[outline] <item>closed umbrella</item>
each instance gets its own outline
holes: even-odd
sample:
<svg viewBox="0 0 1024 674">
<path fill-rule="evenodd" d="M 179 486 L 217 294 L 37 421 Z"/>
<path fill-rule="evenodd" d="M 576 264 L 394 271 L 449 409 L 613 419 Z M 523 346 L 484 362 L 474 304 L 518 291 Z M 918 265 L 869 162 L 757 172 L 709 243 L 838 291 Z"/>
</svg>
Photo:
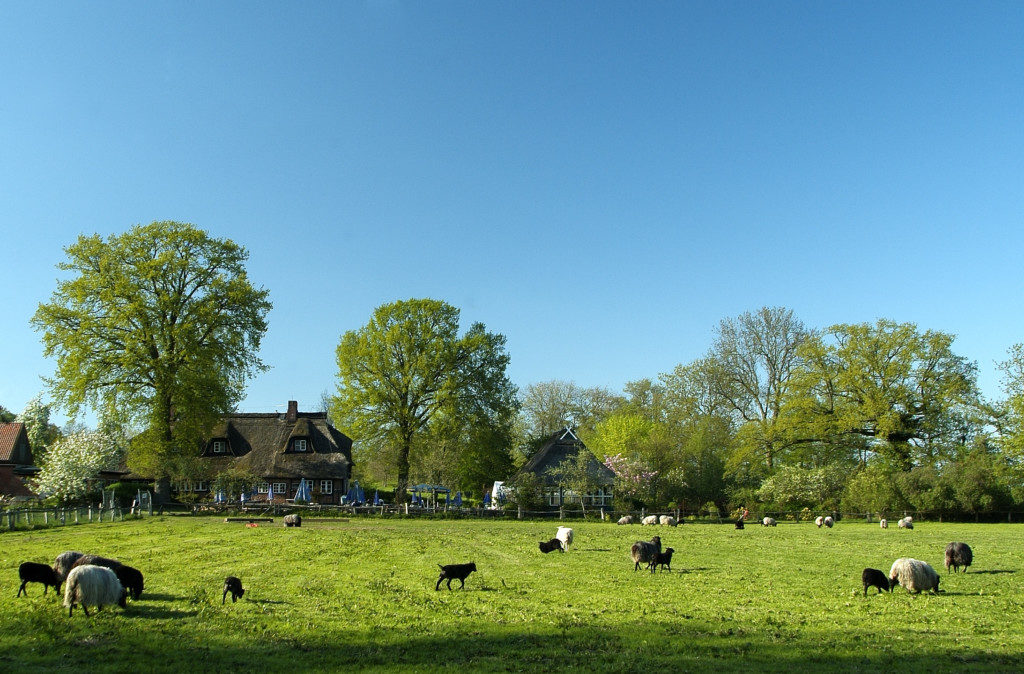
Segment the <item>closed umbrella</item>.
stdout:
<svg viewBox="0 0 1024 674">
<path fill-rule="evenodd" d="M 376 505 L 381 505 L 382 501 L 379 496 L 379 491 L 375 491 L 374 499 L 373 503 L 376 507 Z"/>
<path fill-rule="evenodd" d="M 308 481 L 301 478 L 299 487 L 296 492 L 294 499 L 309 502 L 311 501 L 311 495 Z"/>
<path fill-rule="evenodd" d="M 454 498 L 454 505 L 457 507 L 461 507 L 462 503 L 462 499 L 461 492 L 460 490 L 459 492 L 457 492 Z"/>
<path fill-rule="evenodd" d="M 272 484 L 268 484 L 267 501 L 269 502 L 273 501 L 274 497 L 274 494 Z"/>
</svg>

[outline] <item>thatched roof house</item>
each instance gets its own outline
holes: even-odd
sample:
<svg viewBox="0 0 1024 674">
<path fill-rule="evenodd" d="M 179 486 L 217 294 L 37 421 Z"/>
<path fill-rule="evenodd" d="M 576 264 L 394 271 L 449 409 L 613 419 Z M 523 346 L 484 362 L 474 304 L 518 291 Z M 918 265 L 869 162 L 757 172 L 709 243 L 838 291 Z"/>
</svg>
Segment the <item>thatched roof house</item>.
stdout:
<svg viewBox="0 0 1024 674">
<path fill-rule="evenodd" d="M 29 497 L 33 495 L 27 484 L 27 479 L 35 475 L 38 471 L 34 464 L 32 451 L 24 425 L 18 421 L 8 423 L 0 423 L 0 495 L 15 497 Z"/>
<path fill-rule="evenodd" d="M 565 428 L 552 436 L 523 466 L 516 474 L 532 473 L 536 475 L 543 487 L 545 498 L 550 506 L 581 502 L 581 497 L 567 489 L 561 482 L 559 474 L 576 460 L 581 450 L 588 455 L 587 470 L 593 480 L 598 486 L 594 493 L 582 495 L 582 502 L 588 506 L 612 506 L 612 488 L 615 476 L 614 472 L 597 460 L 570 428 Z"/>
<path fill-rule="evenodd" d="M 352 439 L 331 426 L 324 412 L 298 412 L 297 401 L 289 401 L 287 413 L 240 413 L 226 416 L 214 428 L 202 454 L 214 475 L 232 466 L 257 476 L 262 480 L 256 491 L 265 498 L 271 487 L 275 497 L 292 497 L 298 489 L 302 480 L 308 480 L 315 501 L 321 503 L 338 503 L 348 489 L 352 471 Z M 209 491 L 209 483 L 199 482 L 188 487 L 195 491 Z"/>
</svg>

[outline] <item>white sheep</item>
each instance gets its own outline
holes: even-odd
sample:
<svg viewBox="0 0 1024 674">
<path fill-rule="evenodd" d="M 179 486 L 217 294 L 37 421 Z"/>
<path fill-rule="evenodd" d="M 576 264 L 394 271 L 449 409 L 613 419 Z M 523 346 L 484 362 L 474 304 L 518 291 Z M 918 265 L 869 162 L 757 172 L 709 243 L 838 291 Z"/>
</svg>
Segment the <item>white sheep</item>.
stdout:
<svg viewBox="0 0 1024 674">
<path fill-rule="evenodd" d="M 126 607 L 127 593 L 114 572 L 109 568 L 93 565 L 84 565 L 73 567 L 68 574 L 65 589 L 64 606 L 69 608 L 69 617 L 71 617 L 75 603 L 79 603 L 88 617 L 87 605 L 95 605 L 99 611 L 103 606 L 116 604 L 123 608 Z"/>
<path fill-rule="evenodd" d="M 563 526 L 559 526 L 556 533 L 556 538 L 561 542 L 563 551 L 567 551 L 573 542 L 573 529 Z"/>
<path fill-rule="evenodd" d="M 762 526 L 769 527 L 773 527 L 777 526 L 777 521 L 773 518 L 765 516 L 762 521 Z"/>
<path fill-rule="evenodd" d="M 832 528 L 834 524 L 834 519 L 830 516 L 826 516 L 823 521 L 824 526 L 828 528 Z"/>
<path fill-rule="evenodd" d="M 822 516 L 819 516 L 815 518 L 814 522 L 817 527 L 820 528 L 822 527 L 824 519 Z"/>
<path fill-rule="evenodd" d="M 620 518 L 617 523 L 619 525 L 628 525 L 633 523 L 634 519 L 632 515 L 627 515 Z"/>
<path fill-rule="evenodd" d="M 641 522 L 642 525 L 659 525 L 659 517 L 656 515 L 651 515 L 643 518 Z"/>
<path fill-rule="evenodd" d="M 889 575 L 891 588 L 898 584 L 914 594 L 929 590 L 937 593 L 940 578 L 937 572 L 926 562 L 910 558 L 900 558 L 893 563 Z"/>
<path fill-rule="evenodd" d="M 677 522 L 675 518 L 671 516 L 667 515 L 662 515 L 659 519 L 660 525 L 667 526 L 677 526 Z"/>
<path fill-rule="evenodd" d="M 881 529 L 887 529 L 888 527 L 888 523 L 887 519 L 883 518 L 884 519 L 881 519 L 879 523 Z"/>
<path fill-rule="evenodd" d="M 903 529 L 908 529 L 913 530 L 913 523 L 912 518 L 906 517 L 898 520 L 898 528 Z"/>
</svg>

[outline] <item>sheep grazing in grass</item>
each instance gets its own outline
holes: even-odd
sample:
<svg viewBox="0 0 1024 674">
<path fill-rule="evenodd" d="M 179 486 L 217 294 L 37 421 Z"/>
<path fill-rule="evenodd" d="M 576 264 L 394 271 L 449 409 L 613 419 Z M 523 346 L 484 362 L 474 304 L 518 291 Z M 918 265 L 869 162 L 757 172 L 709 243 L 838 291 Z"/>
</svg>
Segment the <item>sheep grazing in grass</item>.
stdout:
<svg viewBox="0 0 1024 674">
<path fill-rule="evenodd" d="M 659 525 L 659 517 L 655 515 L 651 515 L 643 518 L 640 525 Z"/>
<path fill-rule="evenodd" d="M 930 590 L 937 593 L 940 578 L 936 571 L 927 563 L 920 560 L 908 558 L 900 558 L 893 563 L 889 576 L 891 589 L 898 585 L 904 587 L 908 592 L 917 593 Z"/>
<path fill-rule="evenodd" d="M 113 571 L 107 567 L 92 565 L 82 565 L 73 567 L 67 577 L 65 589 L 64 606 L 69 608 L 69 618 L 73 613 L 73 609 L 76 603 L 81 605 L 83 611 L 88 616 L 87 605 L 94 605 L 99 611 L 103 606 L 116 604 L 124 609 L 127 604 L 127 593 Z"/>
<path fill-rule="evenodd" d="M 441 570 L 435 589 L 438 592 L 441 582 L 447 579 L 447 586 L 450 591 L 452 580 L 457 579 L 461 582 L 460 589 L 464 589 L 465 579 L 471 573 L 477 570 L 476 566 L 474 562 L 460 564 L 438 565 Z"/>
<path fill-rule="evenodd" d="M 883 571 L 872 568 L 865 568 L 862 572 L 862 580 L 864 591 L 864 595 L 866 598 L 867 589 L 872 586 L 877 588 L 880 595 L 882 591 L 891 592 L 890 581 L 885 575 Z"/>
<path fill-rule="evenodd" d="M 66 579 L 67 575 L 76 562 L 83 556 L 83 553 L 75 551 L 65 551 L 56 557 L 53 567 L 54 570 L 62 580 Z"/>
<path fill-rule="evenodd" d="M 225 602 L 227 594 L 231 594 L 233 603 L 237 602 L 237 599 L 243 596 L 245 592 L 239 578 L 233 576 L 229 576 L 225 579 L 222 597 L 222 606 Z"/>
<path fill-rule="evenodd" d="M 286 527 L 301 527 L 302 521 L 301 515 L 295 514 L 291 514 L 284 516 L 283 521 Z"/>
<path fill-rule="evenodd" d="M 619 525 L 628 525 L 634 523 L 634 517 L 631 515 L 627 515 L 620 518 L 617 523 Z"/>
<path fill-rule="evenodd" d="M 824 526 L 828 528 L 832 528 L 834 524 L 834 519 L 830 516 L 826 516 L 823 521 Z"/>
<path fill-rule="evenodd" d="M 674 517 L 667 515 L 662 515 L 659 519 L 659 524 L 665 526 L 671 526 L 675 527 L 678 523 Z"/>
<path fill-rule="evenodd" d="M 563 551 L 561 541 L 557 538 L 553 538 L 548 541 L 543 541 L 539 542 L 539 548 L 541 552 L 546 554 L 555 550 Z"/>
<path fill-rule="evenodd" d="M 671 571 L 671 562 L 674 549 L 670 547 L 663 552 L 656 553 L 651 563 L 653 567 L 660 567 L 669 571 Z"/>
<path fill-rule="evenodd" d="M 92 565 L 110 568 L 118 578 L 133 600 L 137 600 L 141 595 L 144 588 L 144 578 L 140 571 L 117 560 L 93 555 L 82 555 L 71 568 L 87 565 Z"/>
<path fill-rule="evenodd" d="M 639 570 L 641 562 L 648 564 L 653 574 L 654 569 L 651 563 L 657 553 L 661 553 L 661 540 L 659 536 L 654 536 L 649 542 L 645 541 L 638 541 L 633 544 L 631 548 L 631 556 L 635 564 L 634 571 Z"/>
<path fill-rule="evenodd" d="M 822 516 L 819 516 L 815 518 L 814 522 L 817 527 L 820 528 L 822 527 L 824 519 Z"/>
<path fill-rule="evenodd" d="M 778 525 L 775 519 L 770 517 L 764 517 L 762 521 L 762 526 L 769 527 L 774 527 Z"/>
<path fill-rule="evenodd" d="M 569 547 L 573 544 L 574 537 L 574 533 L 572 528 L 561 526 L 559 526 L 556 532 L 556 537 L 562 544 L 563 551 L 568 551 Z"/>
<path fill-rule="evenodd" d="M 906 517 L 898 520 L 898 528 L 903 529 L 908 529 L 912 530 L 914 528 L 912 519 L 910 517 Z"/>
<path fill-rule="evenodd" d="M 945 566 L 948 573 L 951 565 L 955 574 L 962 566 L 965 573 L 973 560 L 973 552 L 968 544 L 961 542 L 950 542 L 945 549 Z"/>
<path fill-rule="evenodd" d="M 881 529 L 887 529 L 888 527 L 888 523 L 887 519 L 884 518 L 880 520 L 879 524 Z"/>
<path fill-rule="evenodd" d="M 735 521 L 735 529 L 739 530 L 743 530 L 745 527 L 744 523 L 742 519 L 739 519 Z"/>
<path fill-rule="evenodd" d="M 56 571 L 49 565 L 35 562 L 24 562 L 19 567 L 19 577 L 21 584 L 16 597 L 20 597 L 23 591 L 27 597 L 26 585 L 30 582 L 37 582 L 44 584 L 44 595 L 47 594 L 49 586 L 53 586 L 59 594 L 62 580 Z"/>
</svg>

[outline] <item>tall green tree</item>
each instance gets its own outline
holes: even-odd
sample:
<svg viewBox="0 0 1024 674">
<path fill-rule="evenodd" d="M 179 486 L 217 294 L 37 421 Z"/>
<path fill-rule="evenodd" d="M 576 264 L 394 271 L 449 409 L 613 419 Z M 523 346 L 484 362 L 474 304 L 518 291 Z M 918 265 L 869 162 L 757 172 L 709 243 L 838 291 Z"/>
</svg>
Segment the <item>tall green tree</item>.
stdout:
<svg viewBox="0 0 1024 674">
<path fill-rule="evenodd" d="M 27 436 L 36 461 L 40 461 L 51 444 L 62 436 L 60 428 L 50 422 L 51 408 L 49 404 L 43 403 L 41 395 L 37 395 L 27 403 L 25 409 L 17 417 L 16 421 L 24 423 Z"/>
<path fill-rule="evenodd" d="M 977 403 L 976 366 L 952 351 L 953 335 L 936 331 L 919 331 L 915 325 L 882 319 L 873 324 L 838 324 L 805 341 L 800 350 L 802 366 L 792 381 L 792 392 L 786 403 L 786 422 L 792 433 L 805 441 L 824 442 L 855 449 L 865 446 L 900 470 L 909 470 L 913 465 L 935 461 L 951 450 L 951 445 L 966 445 L 972 432 L 969 418 Z"/>
<path fill-rule="evenodd" d="M 84 406 L 96 410 L 103 423 L 144 428 L 129 450 L 129 467 L 155 476 L 157 497 L 166 499 L 176 467 L 194 456 L 199 440 L 220 416 L 230 411 L 241 397 L 246 379 L 265 367 L 257 355 L 271 305 L 267 290 L 253 287 L 246 273 L 247 250 L 227 239 L 217 239 L 192 225 L 173 222 L 154 222 L 105 239 L 98 235 L 82 236 L 65 250 L 68 259 L 57 267 L 71 276 L 59 283 L 49 302 L 40 305 L 31 323 L 42 333 L 46 357 L 57 357 L 56 374 L 48 381 L 53 399 L 75 416 Z"/>
<path fill-rule="evenodd" d="M 459 310 L 445 302 L 429 299 L 410 299 L 378 307 L 365 327 L 344 333 L 337 349 L 339 385 L 333 408 L 337 418 L 361 440 L 366 439 L 370 444 L 394 448 L 397 478 L 396 500 L 405 501 L 410 472 L 410 457 L 420 439 L 436 424 L 454 417 L 498 425 L 511 418 L 516 408 L 516 390 L 505 373 L 509 360 L 503 335 L 487 332 L 483 324 L 475 322 L 464 335 L 459 336 Z"/>
</svg>

